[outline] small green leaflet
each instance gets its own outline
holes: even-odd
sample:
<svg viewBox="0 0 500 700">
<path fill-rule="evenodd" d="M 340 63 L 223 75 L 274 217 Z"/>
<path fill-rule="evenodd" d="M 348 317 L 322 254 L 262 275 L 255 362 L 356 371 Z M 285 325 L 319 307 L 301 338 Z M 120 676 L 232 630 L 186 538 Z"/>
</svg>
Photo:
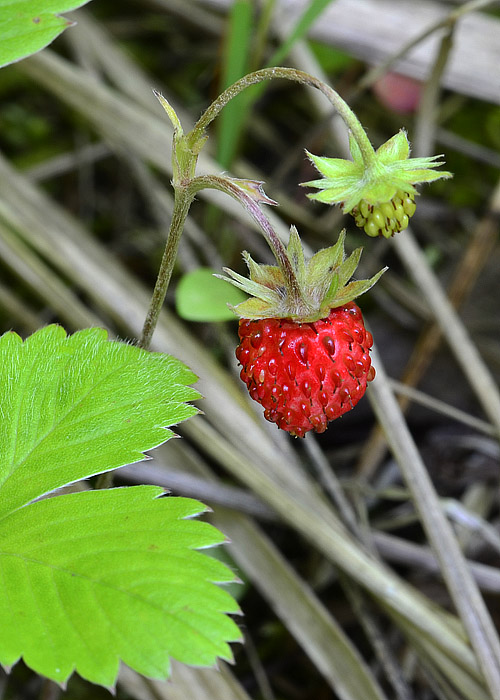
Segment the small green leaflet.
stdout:
<svg viewBox="0 0 500 700">
<path fill-rule="evenodd" d="M 0 519 L 0 663 L 9 667 L 21 657 L 30 668 L 62 684 L 74 670 L 89 681 L 108 687 L 114 686 L 120 659 L 135 670 L 151 678 L 165 678 L 169 673 L 169 657 L 188 664 L 212 666 L 218 657 L 230 660 L 232 656 L 228 642 L 241 639 L 239 629 L 226 612 L 238 613 L 238 605 L 223 588 L 212 583 L 233 581 L 235 575 L 221 562 L 200 552 L 196 548 L 213 546 L 224 540 L 223 535 L 207 523 L 187 519 L 206 509 L 203 505 L 190 499 L 172 497 L 158 498 L 163 490 L 153 485 L 66 494 L 33 503 Z"/>
<path fill-rule="evenodd" d="M 72 26 L 74 22 L 58 15 L 59 13 L 71 11 L 86 4 L 89 0 L 0 0 L 0 67 L 10 64 L 33 54 L 47 46 L 67 27 Z"/>
<path fill-rule="evenodd" d="M 229 320 L 238 320 L 236 314 L 228 307 L 228 303 L 234 306 L 246 300 L 247 296 L 239 290 L 214 276 L 214 271 L 209 268 L 199 268 L 188 273 L 181 278 L 176 291 L 176 310 L 180 317 L 192 321 L 202 321 L 213 322 Z"/>
<path fill-rule="evenodd" d="M 144 452 L 164 442 L 174 434 L 167 428 L 197 413 L 197 409 L 186 402 L 200 397 L 190 385 L 197 377 L 177 359 L 158 353 L 150 353 L 123 342 L 109 341 L 104 329 L 87 329 L 68 336 L 61 327 L 53 325 L 39 330 L 23 342 L 14 332 L 0 337 L 0 663 L 8 667 L 22 657 L 32 669 L 62 684 L 75 669 L 88 680 L 109 687 L 114 685 L 120 660 L 149 677 L 163 678 L 169 674 L 169 657 L 197 665 L 213 665 L 218 657 L 231 659 L 228 642 L 240 639 L 238 627 L 225 613 L 239 612 L 236 602 L 217 583 L 233 582 L 236 576 L 222 563 L 195 550 L 223 543 L 225 537 L 209 524 L 190 519 L 206 509 L 201 503 L 185 498 L 160 498 L 163 489 L 148 486 L 73 493 L 35 501 L 54 489 L 99 473 L 144 459 Z"/>
</svg>

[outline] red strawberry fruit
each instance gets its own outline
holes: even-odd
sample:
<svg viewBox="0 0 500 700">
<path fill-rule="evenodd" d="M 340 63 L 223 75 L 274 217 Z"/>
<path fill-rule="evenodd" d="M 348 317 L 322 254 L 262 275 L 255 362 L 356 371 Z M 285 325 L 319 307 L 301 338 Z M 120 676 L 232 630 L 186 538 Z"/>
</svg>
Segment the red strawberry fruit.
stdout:
<svg viewBox="0 0 500 700">
<path fill-rule="evenodd" d="M 265 408 L 264 417 L 294 435 L 302 438 L 311 428 L 320 433 L 325 430 L 328 422 L 337 418 L 354 407 L 365 393 L 367 382 L 374 378 L 375 371 L 371 364 L 369 350 L 373 342 L 371 334 L 365 330 L 360 309 L 353 301 L 341 307 L 332 309 L 327 317 L 311 323 L 299 323 L 282 319 L 240 320 L 239 327 L 240 344 L 235 353 L 242 367 L 240 376 L 247 385 L 251 397 Z"/>
<path fill-rule="evenodd" d="M 232 283 L 254 296 L 236 307 L 235 311 L 241 316 L 239 327 L 240 344 L 235 353 L 242 367 L 240 375 L 247 386 L 251 397 L 263 406 L 265 418 L 295 436 L 302 437 L 309 431 L 324 432 L 328 422 L 337 418 L 353 408 L 365 393 L 367 383 L 376 376 L 368 354 L 373 342 L 371 334 L 366 331 L 360 309 L 352 300 L 372 287 L 383 271 L 368 280 L 349 282 L 359 260 L 361 248 L 345 260 L 343 232 L 335 246 L 320 251 L 306 262 L 297 232 L 293 227 L 285 258 L 280 258 L 278 267 L 256 264 L 248 254 L 244 255 L 250 271 L 250 280 L 226 269 Z"/>
</svg>

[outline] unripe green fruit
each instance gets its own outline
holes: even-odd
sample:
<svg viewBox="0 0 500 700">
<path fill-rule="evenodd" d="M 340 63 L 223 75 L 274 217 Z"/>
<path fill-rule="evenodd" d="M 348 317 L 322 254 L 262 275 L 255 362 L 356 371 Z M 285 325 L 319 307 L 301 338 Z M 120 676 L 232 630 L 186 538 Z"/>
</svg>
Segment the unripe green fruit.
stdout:
<svg viewBox="0 0 500 700">
<path fill-rule="evenodd" d="M 399 190 L 391 201 L 375 205 L 369 204 L 366 200 L 362 200 L 352 211 L 357 226 L 364 229 L 367 235 L 371 237 L 383 236 L 389 238 L 395 233 L 402 231 L 408 226 L 410 217 L 414 214 L 416 207 L 413 194 Z"/>
<path fill-rule="evenodd" d="M 406 132 L 402 130 L 373 152 L 364 139 L 350 134 L 350 148 L 352 160 L 317 156 L 306 152 L 315 167 L 323 177 L 303 184 L 320 190 L 307 196 L 313 199 L 330 205 L 341 204 L 344 213 L 352 213 L 358 227 L 363 228 L 368 235 L 389 237 L 406 228 L 415 211 L 415 186 L 420 183 L 451 177 L 451 173 L 434 171 L 442 164 L 438 156 L 410 158 L 410 148 Z"/>
</svg>

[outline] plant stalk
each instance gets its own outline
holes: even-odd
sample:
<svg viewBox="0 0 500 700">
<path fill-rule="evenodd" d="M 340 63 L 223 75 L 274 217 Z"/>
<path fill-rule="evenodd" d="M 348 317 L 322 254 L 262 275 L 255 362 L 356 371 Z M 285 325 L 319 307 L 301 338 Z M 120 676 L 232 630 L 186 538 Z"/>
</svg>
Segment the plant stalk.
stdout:
<svg viewBox="0 0 500 700">
<path fill-rule="evenodd" d="M 170 105 L 159 93 L 155 92 L 172 122 L 174 129 L 173 165 L 174 169 L 174 208 L 167 241 L 154 290 L 139 343 L 142 348 L 149 349 L 151 341 L 166 294 L 173 270 L 184 225 L 191 204 L 196 193 L 206 187 L 223 191 L 240 201 L 259 226 L 272 250 L 288 284 L 289 290 L 299 305 L 303 304 L 298 283 L 284 246 L 260 208 L 256 186 L 253 194 L 238 186 L 236 181 L 216 176 L 194 176 L 197 157 L 206 137 L 206 129 L 228 103 L 232 99 L 248 87 L 270 79 L 281 78 L 316 88 L 323 93 L 340 115 L 358 144 L 365 166 L 369 167 L 375 160 L 375 152 L 361 124 L 352 110 L 335 90 L 310 74 L 296 69 L 283 67 L 272 67 L 250 73 L 228 87 L 205 111 L 189 134 L 184 135 L 180 123 Z M 260 202 L 273 203 L 260 192 Z"/>
<path fill-rule="evenodd" d="M 226 104 L 237 95 L 249 86 L 268 80 L 277 78 L 286 79 L 316 88 L 324 94 L 342 118 L 347 127 L 351 132 L 360 149 L 365 166 L 369 166 L 374 162 L 375 152 L 371 143 L 361 124 L 354 113 L 346 103 L 335 90 L 310 74 L 293 68 L 281 67 L 273 67 L 259 70 L 245 76 L 226 89 L 206 110 L 195 125 L 188 137 L 192 144 L 196 143 L 202 136 L 209 125 L 218 115 Z"/>
<path fill-rule="evenodd" d="M 196 187 L 196 191 L 207 188 L 220 190 L 236 199 L 245 209 L 257 224 L 261 230 L 285 278 L 287 288 L 293 298 L 294 305 L 298 308 L 304 306 L 304 302 L 296 275 L 290 262 L 285 246 L 262 211 L 258 201 L 270 204 L 275 204 L 260 191 L 260 184 L 252 181 L 240 181 L 222 176 L 209 175 L 198 177 L 192 180 L 191 187 Z"/>
<path fill-rule="evenodd" d="M 189 184 L 179 186 L 175 188 L 173 213 L 167 240 L 151 301 L 144 324 L 141 337 L 138 344 L 143 349 L 149 349 L 151 341 L 165 298 L 176 260 L 180 240 L 188 213 L 195 194 Z"/>
</svg>

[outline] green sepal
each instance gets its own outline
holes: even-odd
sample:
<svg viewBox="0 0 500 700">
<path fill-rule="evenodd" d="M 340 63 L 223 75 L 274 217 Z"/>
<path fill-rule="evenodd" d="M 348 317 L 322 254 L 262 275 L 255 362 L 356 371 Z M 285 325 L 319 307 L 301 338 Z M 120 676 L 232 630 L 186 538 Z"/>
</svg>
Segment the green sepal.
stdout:
<svg viewBox="0 0 500 700">
<path fill-rule="evenodd" d="M 323 306 L 327 308 L 332 308 L 331 304 L 334 303 L 337 297 L 337 293 L 339 288 L 339 275 L 335 274 L 332 279 L 330 286 L 323 300 Z"/>
<path fill-rule="evenodd" d="M 271 206 L 277 206 L 278 204 L 276 201 L 268 197 L 263 188 L 265 182 L 256 180 L 239 178 L 227 178 L 227 181 L 231 184 L 233 188 L 238 190 L 250 198 L 259 205 L 264 204 Z"/>
<path fill-rule="evenodd" d="M 343 262 L 344 258 L 344 244 L 346 232 L 344 228 L 339 235 L 337 242 L 334 246 L 316 252 L 309 261 L 307 265 L 308 282 L 311 287 L 319 285 L 324 277 L 333 274 Z"/>
<path fill-rule="evenodd" d="M 303 284 L 306 277 L 306 266 L 303 249 L 299 235 L 295 226 L 291 226 L 289 242 L 287 249 L 288 256 L 300 284 Z"/>
<path fill-rule="evenodd" d="M 255 262 L 247 251 L 243 251 L 242 255 L 249 269 L 250 275 L 250 279 L 255 282 L 273 289 L 284 284 L 283 275 L 280 269 L 276 266 L 259 264 Z M 253 292 L 247 292 L 251 294 Z"/>
<path fill-rule="evenodd" d="M 362 253 L 362 249 L 363 248 L 359 247 L 346 259 L 340 267 L 338 272 L 339 276 L 339 286 L 344 287 L 353 275 L 359 264 L 360 258 Z"/>
<path fill-rule="evenodd" d="M 307 268 L 307 277 L 309 285 L 311 289 L 320 288 L 324 291 L 330 287 L 330 278 L 337 270 L 339 266 L 339 262 L 336 256 L 332 254 L 332 248 L 327 248 L 319 251 L 310 259 Z"/>
<path fill-rule="evenodd" d="M 364 163 L 360 149 L 354 137 L 350 135 L 350 148 L 353 161 L 316 156 L 306 151 L 307 156 L 324 178 L 314 180 L 301 184 L 321 191 L 307 194 L 310 199 L 333 205 L 338 203 L 342 206 L 344 213 L 349 213 L 363 200 L 375 206 L 391 201 L 398 191 L 416 194 L 415 185 L 422 182 L 430 182 L 443 178 L 450 178 L 452 174 L 446 171 L 437 172 L 433 169 L 443 165 L 442 156 L 433 156 L 426 158 L 409 158 L 410 148 L 405 130 L 402 130 L 378 148 L 371 163 Z"/>
<path fill-rule="evenodd" d="M 362 280 L 354 281 L 343 287 L 341 291 L 338 292 L 333 303 L 330 308 L 335 308 L 344 305 L 350 301 L 369 291 L 388 268 L 386 267 L 382 269 L 371 278 L 367 280 Z"/>
<path fill-rule="evenodd" d="M 228 279 L 221 275 L 216 275 L 221 279 L 228 281 L 232 284 L 248 294 L 253 295 L 263 300 L 271 303 L 275 301 L 277 297 L 277 293 L 267 285 L 260 284 L 235 272 L 228 268 L 223 268 L 223 269 L 231 279 Z"/>
<path fill-rule="evenodd" d="M 409 158 L 410 151 L 408 139 L 404 130 L 400 130 L 400 131 L 379 147 L 376 152 L 377 154 L 377 158 L 382 162 L 388 164 L 398 161 L 404 161 Z"/>
<path fill-rule="evenodd" d="M 235 307 L 230 307 L 237 316 L 241 318 L 253 319 L 272 318 L 277 318 L 282 317 L 278 311 L 272 311 L 268 303 L 264 300 L 253 297 L 243 302 Z"/>
<path fill-rule="evenodd" d="M 360 147 L 352 132 L 349 132 L 349 147 L 351 155 L 356 166 L 362 169 L 364 168 L 364 162 Z"/>
<path fill-rule="evenodd" d="M 334 158 L 317 156 L 312 154 L 306 150 L 306 155 L 316 167 L 321 174 L 326 178 L 333 179 L 340 179 L 343 177 L 349 178 L 360 173 L 362 165 L 362 160 L 361 163 L 340 158 Z M 306 185 L 311 183 L 302 183 Z"/>
<path fill-rule="evenodd" d="M 244 253 L 244 258 L 249 268 L 251 279 L 246 278 L 229 269 L 223 268 L 229 277 L 218 276 L 254 297 L 230 308 L 241 318 L 253 319 L 274 318 L 288 318 L 296 322 L 311 323 L 327 316 L 331 308 L 342 306 L 371 288 L 385 270 L 381 271 L 370 279 L 348 283 L 358 264 L 362 249 L 358 248 L 346 260 L 344 251 L 345 229 L 341 232 L 335 245 L 317 252 L 309 260 L 305 259 L 303 249 L 296 229 L 292 227 L 289 244 L 286 250 L 286 258 L 294 276 L 295 282 L 293 289 L 289 289 L 284 275 L 280 267 L 256 264 L 248 253 Z"/>
</svg>

